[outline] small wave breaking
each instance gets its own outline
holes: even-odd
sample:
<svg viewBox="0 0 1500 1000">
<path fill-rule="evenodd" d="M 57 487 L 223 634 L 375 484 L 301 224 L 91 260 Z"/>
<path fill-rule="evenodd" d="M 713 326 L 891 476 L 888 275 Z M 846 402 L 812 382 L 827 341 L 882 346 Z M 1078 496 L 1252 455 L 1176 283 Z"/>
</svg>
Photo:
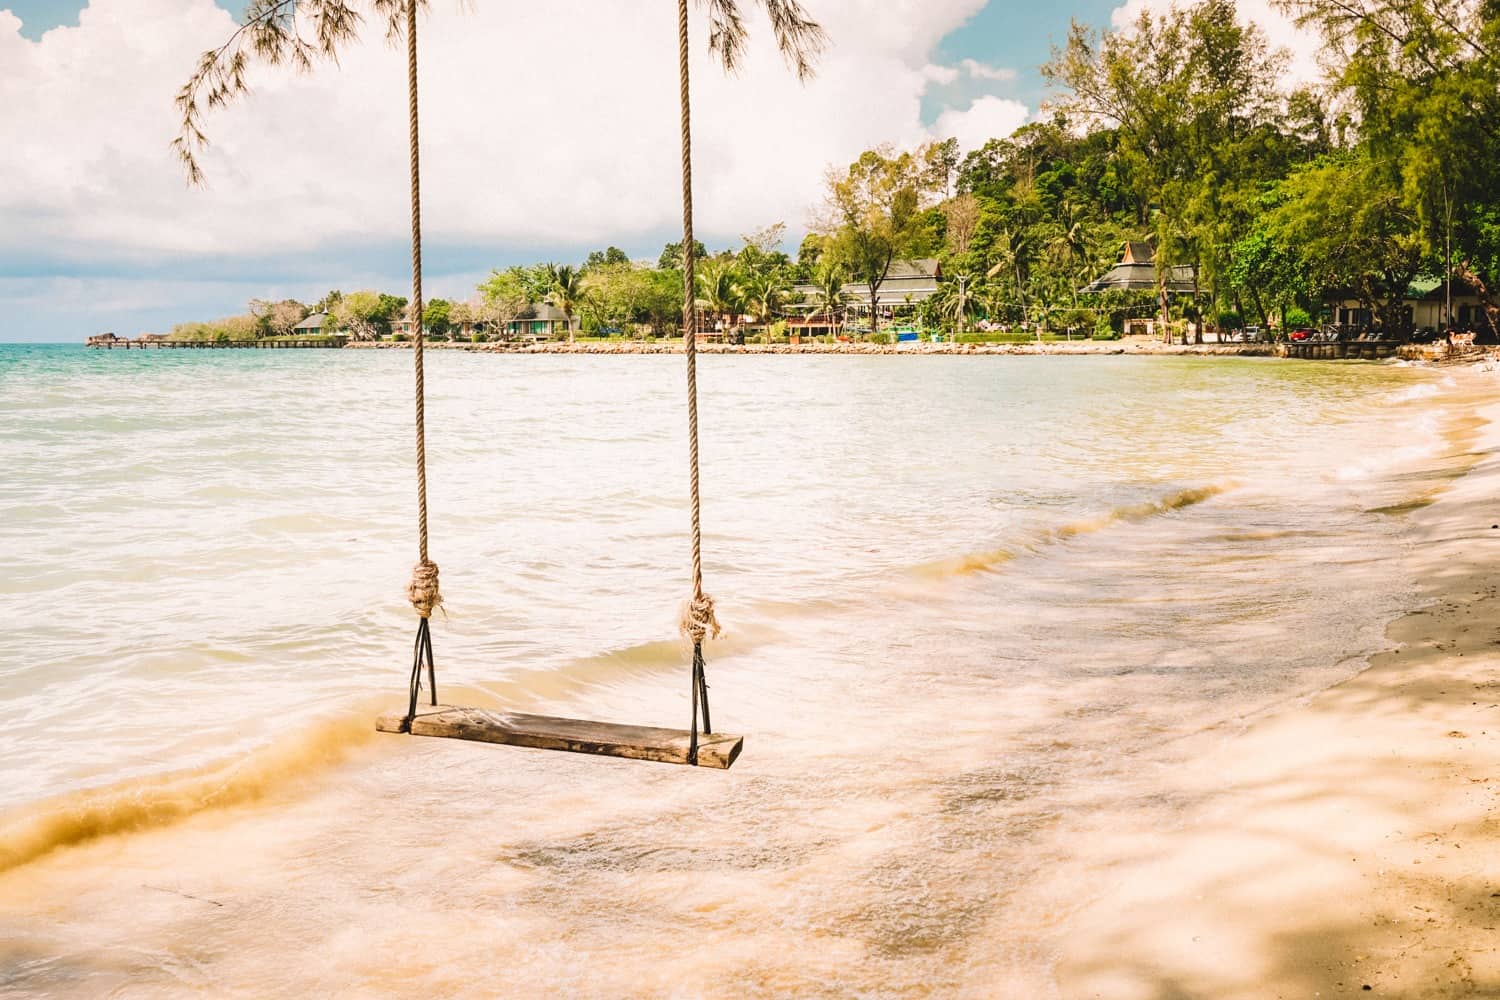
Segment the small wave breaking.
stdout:
<svg viewBox="0 0 1500 1000">
<path fill-rule="evenodd" d="M 924 564 L 914 569 L 914 576 L 934 579 L 993 571 L 1023 554 L 1037 550 L 1045 545 L 1099 532 L 1117 524 L 1140 521 L 1202 503 L 1235 488 L 1238 484 L 1233 481 L 1179 490 L 1156 499 L 1120 506 L 1098 516 L 1070 522 L 1053 529 L 1043 531 L 1015 546 L 965 554 Z"/>
<path fill-rule="evenodd" d="M 288 733 L 275 742 L 241 757 L 194 768 L 134 779 L 31 803 L 0 819 L 0 873 L 22 866 L 61 848 L 78 845 L 102 837 L 163 827 L 211 810 L 251 804 L 349 759 L 359 748 L 375 740 L 371 712 L 350 712 Z"/>
</svg>

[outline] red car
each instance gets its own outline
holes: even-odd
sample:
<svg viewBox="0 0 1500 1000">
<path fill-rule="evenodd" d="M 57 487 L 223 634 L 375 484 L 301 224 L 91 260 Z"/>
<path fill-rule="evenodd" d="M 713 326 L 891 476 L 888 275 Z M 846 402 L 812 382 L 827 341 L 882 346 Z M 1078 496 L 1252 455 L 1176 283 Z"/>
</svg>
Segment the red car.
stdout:
<svg viewBox="0 0 1500 1000">
<path fill-rule="evenodd" d="M 1311 338 L 1313 332 L 1308 329 L 1298 329 L 1290 332 L 1289 336 L 1289 340 L 1294 341 L 1305 341 Z"/>
</svg>

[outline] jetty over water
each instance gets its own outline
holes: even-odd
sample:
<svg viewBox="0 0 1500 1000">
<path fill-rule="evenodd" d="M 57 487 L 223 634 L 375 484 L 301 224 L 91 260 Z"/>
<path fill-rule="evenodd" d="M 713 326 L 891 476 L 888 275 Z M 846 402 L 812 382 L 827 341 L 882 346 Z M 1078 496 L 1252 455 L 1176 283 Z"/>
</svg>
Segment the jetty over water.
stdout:
<svg viewBox="0 0 1500 1000">
<path fill-rule="evenodd" d="M 1278 345 L 1278 354 L 1289 358 L 1322 360 L 1349 359 L 1377 360 L 1396 356 L 1403 345 L 1403 341 L 1392 339 L 1352 340 L 1311 340 L 1286 342 Z"/>
<path fill-rule="evenodd" d="M 289 349 L 335 349 L 344 347 L 350 338 L 340 335 L 322 335 L 307 337 L 278 337 L 250 340 L 209 341 L 205 340 L 172 340 L 162 336 L 147 334 L 135 339 L 123 338 L 111 333 L 88 337 L 86 347 L 100 349 Z"/>
</svg>

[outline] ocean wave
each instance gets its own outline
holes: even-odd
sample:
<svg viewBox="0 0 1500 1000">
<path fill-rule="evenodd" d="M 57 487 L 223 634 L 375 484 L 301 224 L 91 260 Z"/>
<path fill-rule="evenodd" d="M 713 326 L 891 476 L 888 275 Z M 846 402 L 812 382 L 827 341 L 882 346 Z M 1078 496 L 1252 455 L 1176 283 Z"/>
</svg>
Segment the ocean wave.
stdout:
<svg viewBox="0 0 1500 1000">
<path fill-rule="evenodd" d="M 31 803 L 0 818 L 0 873 L 18 867 L 58 850 L 102 837 L 164 827 L 207 811 L 249 804 L 346 761 L 361 747 L 374 741 L 373 710 L 345 713 L 281 735 L 277 741 L 241 757 L 200 767 L 140 778 Z"/>
<path fill-rule="evenodd" d="M 374 718 L 391 704 L 385 697 L 347 707 L 337 715 L 277 733 L 276 741 L 233 759 L 81 791 L 33 803 L 0 817 L 0 872 L 25 865 L 57 850 L 103 837 L 162 828 L 212 810 L 251 805 L 262 799 L 294 793 L 298 786 L 339 765 L 375 742 Z M 443 701 L 482 707 L 531 710 L 578 698 L 592 689 L 666 672 L 687 664 L 687 643 L 675 638 L 634 644 L 570 660 L 558 666 L 510 669 L 503 678 L 440 692 Z M 1114 524 L 1141 520 L 1202 503 L 1234 487 L 1232 482 L 1175 491 L 1153 500 L 1120 506 L 1096 517 L 1069 522 L 1035 537 L 1029 545 L 971 553 L 915 567 L 910 574 L 929 579 L 993 570 L 1025 550 L 1101 531 Z M 768 600 L 747 603 L 724 617 L 733 624 L 713 645 L 713 656 L 739 656 L 784 636 L 788 621 L 836 613 L 857 601 L 831 598 L 813 601 Z M 886 599 L 922 597 L 898 585 L 884 595 Z"/>
<path fill-rule="evenodd" d="M 1099 532 L 1115 524 L 1139 521 L 1169 513 L 1204 502 L 1235 488 L 1238 484 L 1230 479 L 1219 483 L 1175 491 L 1156 499 L 1120 506 L 1094 517 L 1077 520 L 1049 530 L 1044 530 L 1009 547 L 969 553 L 934 561 L 914 568 L 912 574 L 918 577 L 931 579 L 993 571 L 1022 554 L 1033 551 L 1045 545 Z"/>
</svg>

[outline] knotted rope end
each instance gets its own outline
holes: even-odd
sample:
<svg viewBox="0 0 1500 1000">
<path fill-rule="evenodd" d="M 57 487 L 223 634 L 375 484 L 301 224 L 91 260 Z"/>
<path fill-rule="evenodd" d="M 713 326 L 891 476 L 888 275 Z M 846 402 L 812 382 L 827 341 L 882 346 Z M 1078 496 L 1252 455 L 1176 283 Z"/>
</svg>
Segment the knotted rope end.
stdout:
<svg viewBox="0 0 1500 1000">
<path fill-rule="evenodd" d="M 442 606 L 443 600 L 440 591 L 438 566 L 428 559 L 415 564 L 407 590 L 407 597 L 421 618 L 430 618 L 434 609 Z"/>
<path fill-rule="evenodd" d="M 683 635 L 699 644 L 707 638 L 719 638 L 723 631 L 717 619 L 713 598 L 704 593 L 684 602 L 679 627 Z"/>
</svg>

